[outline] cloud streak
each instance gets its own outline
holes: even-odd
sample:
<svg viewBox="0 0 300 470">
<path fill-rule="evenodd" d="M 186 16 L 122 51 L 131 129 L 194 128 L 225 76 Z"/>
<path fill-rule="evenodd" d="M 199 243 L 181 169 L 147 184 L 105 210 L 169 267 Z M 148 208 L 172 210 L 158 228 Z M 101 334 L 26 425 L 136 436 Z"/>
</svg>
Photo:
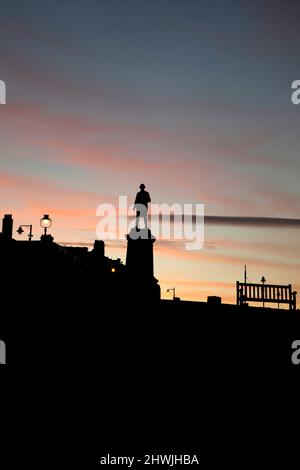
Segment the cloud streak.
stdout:
<svg viewBox="0 0 300 470">
<path fill-rule="evenodd" d="M 260 217 L 238 216 L 221 216 L 205 215 L 204 218 L 204 223 L 209 225 L 232 226 L 254 227 L 295 228 L 300 228 L 300 219 L 296 218 L 267 217 Z M 151 219 L 169 220 L 174 224 L 174 214 L 166 215 L 168 214 L 163 214 L 159 215 L 153 215 Z M 195 215 L 187 216 L 187 220 L 191 220 L 194 225 L 197 221 Z"/>
<path fill-rule="evenodd" d="M 300 228 L 300 219 L 294 218 L 267 217 L 228 216 L 205 216 L 205 223 L 212 225 L 243 226 L 251 227 L 290 228 Z"/>
</svg>

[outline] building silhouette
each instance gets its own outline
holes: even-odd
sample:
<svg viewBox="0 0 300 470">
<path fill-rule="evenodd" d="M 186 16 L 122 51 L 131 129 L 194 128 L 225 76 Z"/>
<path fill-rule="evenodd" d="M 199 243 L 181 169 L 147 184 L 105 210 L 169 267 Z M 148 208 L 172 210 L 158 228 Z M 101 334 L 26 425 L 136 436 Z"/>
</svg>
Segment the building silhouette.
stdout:
<svg viewBox="0 0 300 470">
<path fill-rule="evenodd" d="M 126 265 L 122 263 L 121 259 L 111 259 L 105 255 L 105 242 L 97 239 L 91 252 L 85 247 L 63 246 L 55 242 L 51 235 L 42 235 L 40 240 L 18 241 L 13 238 L 13 219 L 11 214 L 6 214 L 3 219 L 0 237 L 0 256 L 2 269 L 6 274 L 6 280 L 15 279 L 17 273 L 26 273 L 25 279 L 22 274 L 22 287 L 30 280 L 34 280 L 35 286 L 41 282 L 50 288 L 61 283 L 71 289 L 77 289 L 77 295 L 84 290 L 88 291 L 91 297 L 96 297 L 99 293 L 102 299 L 117 298 L 127 301 L 132 298 L 149 302 L 156 302 L 160 300 L 160 288 L 157 280 L 154 276 L 153 259 L 153 244 L 156 239 L 143 240 L 139 238 L 134 240 L 127 236 L 127 248 Z"/>
</svg>

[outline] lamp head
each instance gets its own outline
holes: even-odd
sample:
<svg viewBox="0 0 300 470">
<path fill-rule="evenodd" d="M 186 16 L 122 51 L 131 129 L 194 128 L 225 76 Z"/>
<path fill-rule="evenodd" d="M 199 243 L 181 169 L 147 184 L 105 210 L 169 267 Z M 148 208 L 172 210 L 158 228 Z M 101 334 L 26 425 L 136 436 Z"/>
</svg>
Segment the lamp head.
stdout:
<svg viewBox="0 0 300 470">
<path fill-rule="evenodd" d="M 45 214 L 41 220 L 40 219 L 40 224 L 42 228 L 47 229 L 51 227 L 52 225 L 52 219 L 48 216 L 50 215 Z"/>
<path fill-rule="evenodd" d="M 22 225 L 20 225 L 17 231 L 18 234 L 21 235 L 22 235 L 22 234 L 24 231 L 21 226 Z"/>
</svg>

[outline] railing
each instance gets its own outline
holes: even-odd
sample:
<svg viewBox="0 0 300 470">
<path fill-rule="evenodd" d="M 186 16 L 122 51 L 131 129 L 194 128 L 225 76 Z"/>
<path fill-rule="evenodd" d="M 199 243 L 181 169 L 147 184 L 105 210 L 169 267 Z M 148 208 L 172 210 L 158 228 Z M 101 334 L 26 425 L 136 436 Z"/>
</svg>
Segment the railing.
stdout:
<svg viewBox="0 0 300 470">
<path fill-rule="evenodd" d="M 252 302 L 271 303 L 284 304 L 288 304 L 290 310 L 296 310 L 296 292 L 293 292 L 291 284 L 287 285 L 256 284 L 248 283 L 241 283 L 237 280 L 236 287 L 236 291 L 237 305 L 242 305 L 248 302 Z"/>
</svg>

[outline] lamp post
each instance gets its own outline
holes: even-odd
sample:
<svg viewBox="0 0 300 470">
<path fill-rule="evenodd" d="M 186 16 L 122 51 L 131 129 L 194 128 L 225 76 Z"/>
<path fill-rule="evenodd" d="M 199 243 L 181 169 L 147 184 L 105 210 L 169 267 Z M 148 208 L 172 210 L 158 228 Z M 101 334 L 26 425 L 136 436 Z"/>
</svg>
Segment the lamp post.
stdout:
<svg viewBox="0 0 300 470">
<path fill-rule="evenodd" d="M 24 232 L 23 227 L 28 228 L 29 228 L 29 236 L 28 234 L 29 241 L 31 241 L 33 237 L 32 230 L 32 225 L 27 225 L 21 224 L 23 225 L 20 225 L 17 231 L 17 232 L 20 236 Z"/>
<path fill-rule="evenodd" d="M 53 242 L 54 238 L 49 234 L 47 234 L 47 230 L 52 226 L 52 220 L 47 213 L 41 218 L 40 222 L 40 226 L 44 229 L 44 233 L 41 237 L 41 241 L 46 242 Z"/>
<path fill-rule="evenodd" d="M 167 289 L 167 291 L 165 292 L 170 293 L 172 290 L 173 294 L 173 300 L 175 300 L 175 287 Z"/>
<path fill-rule="evenodd" d="M 49 229 L 52 225 L 52 219 L 48 216 L 50 215 L 46 214 L 42 217 L 40 221 L 40 225 L 44 230 L 44 235 L 47 236 L 47 229 Z"/>
<path fill-rule="evenodd" d="M 264 276 L 262 276 L 261 281 L 263 285 L 262 291 L 263 303 L 263 309 L 265 306 L 265 300 L 264 302 L 265 294 L 264 296 L 265 292 L 265 288 L 264 287 L 266 280 Z"/>
</svg>

